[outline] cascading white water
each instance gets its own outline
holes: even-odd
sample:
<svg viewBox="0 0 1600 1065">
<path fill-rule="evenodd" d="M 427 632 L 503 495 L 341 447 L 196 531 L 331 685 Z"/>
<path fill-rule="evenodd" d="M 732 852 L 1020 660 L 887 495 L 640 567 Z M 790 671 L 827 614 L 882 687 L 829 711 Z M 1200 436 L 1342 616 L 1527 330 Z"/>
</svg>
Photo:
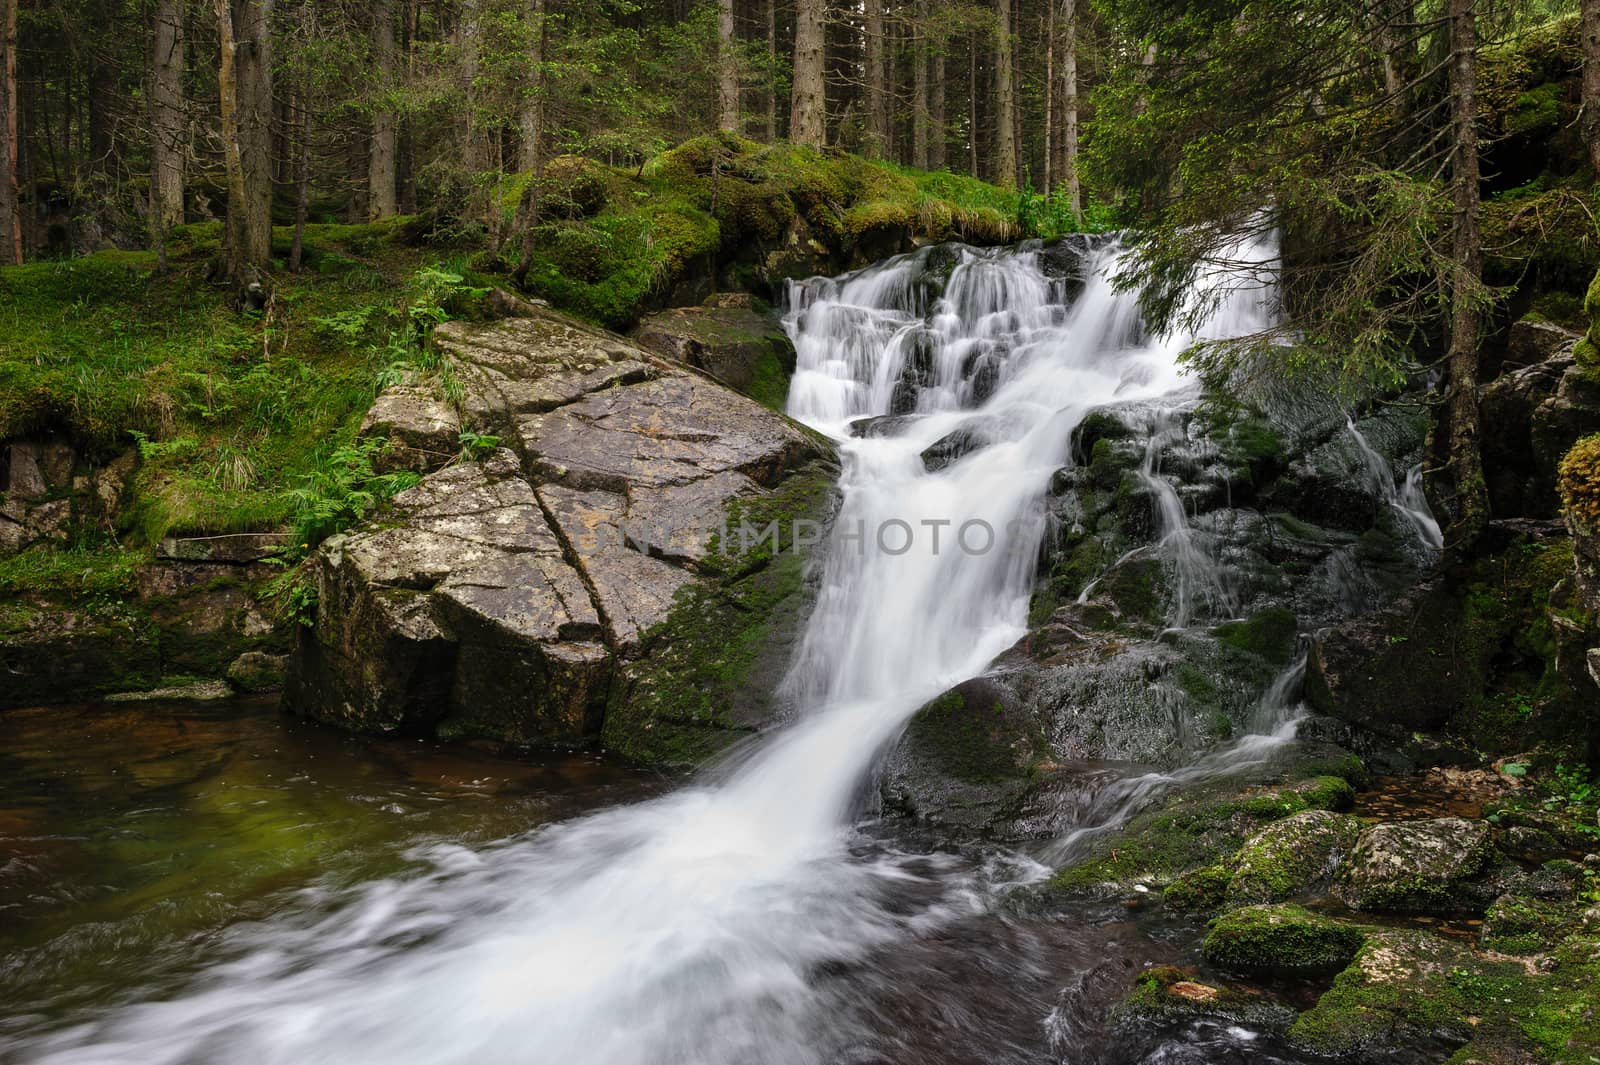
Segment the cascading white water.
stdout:
<svg viewBox="0 0 1600 1065">
<path fill-rule="evenodd" d="M 1442 531 L 1424 495 L 1422 484 L 1422 468 L 1419 463 L 1409 469 L 1403 482 L 1398 483 L 1391 466 L 1371 445 L 1352 419 L 1347 419 L 1347 430 L 1353 438 L 1362 458 L 1368 484 L 1376 495 L 1396 511 L 1425 547 L 1437 551 L 1443 548 Z"/>
<path fill-rule="evenodd" d="M 667 798 L 616 809 L 484 849 L 448 846 L 412 856 L 423 870 L 409 877 L 307 893 L 302 911 L 227 932 L 186 994 L 128 1003 L 63 1030 L 15 1038 L 4 1050 L 20 1061 L 155 1065 L 225 1060 L 261 1065 L 444 1063 L 795 1063 L 827 1061 L 852 1038 L 848 1005 L 828 996 L 817 970 L 861 961 L 942 916 L 885 904 L 883 886 L 917 876 L 893 859 L 852 853 L 852 804 L 872 765 L 920 705 L 983 668 L 1024 633 L 1051 474 L 1067 461 L 1071 430 L 1096 405 L 1161 400 L 1185 388 L 1176 357 L 1195 337 L 1145 337 L 1133 298 L 1110 285 L 1116 250 L 1096 253 L 1083 294 L 1068 306 L 1063 282 L 1048 280 L 1035 252 L 960 251 L 943 295 L 926 307 L 916 257 L 898 259 L 845 279 L 799 285 L 789 323 L 800 357 L 789 410 L 840 441 L 843 503 L 824 563 L 819 600 L 788 684 L 804 713 L 754 754 Z M 1249 334 L 1269 323 L 1269 292 L 1248 287 L 1224 298 L 1206 336 Z M 894 412 L 919 414 L 895 432 L 851 438 L 850 420 Z M 931 472 L 921 453 L 961 433 L 971 450 Z M 1276 251 L 1267 245 L 1243 249 L 1258 265 L 1271 263 Z"/>
</svg>

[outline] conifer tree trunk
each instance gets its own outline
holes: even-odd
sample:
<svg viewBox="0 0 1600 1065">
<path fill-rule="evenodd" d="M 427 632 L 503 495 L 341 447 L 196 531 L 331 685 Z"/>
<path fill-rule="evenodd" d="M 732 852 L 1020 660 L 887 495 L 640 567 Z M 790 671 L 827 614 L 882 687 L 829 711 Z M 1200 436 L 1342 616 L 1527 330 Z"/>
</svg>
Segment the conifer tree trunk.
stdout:
<svg viewBox="0 0 1600 1065">
<path fill-rule="evenodd" d="M 1047 196 L 1051 194 L 1055 173 L 1055 157 L 1057 141 L 1054 131 L 1055 118 L 1056 62 L 1057 33 L 1055 0 L 1050 0 L 1047 10 L 1045 36 L 1045 58 L 1046 62 L 1045 87 L 1044 148 L 1042 193 Z"/>
<path fill-rule="evenodd" d="M 1583 45 L 1581 129 L 1596 178 L 1600 180 L 1600 0 L 1581 0 L 1580 27 Z"/>
<path fill-rule="evenodd" d="M 1456 266 L 1452 287 L 1452 308 L 1445 417 L 1447 422 L 1445 471 L 1452 517 L 1446 532 L 1446 548 L 1457 557 L 1472 547 L 1488 524 L 1488 503 L 1481 458 L 1478 389 L 1480 314 L 1475 298 L 1482 275 L 1482 251 L 1480 225 L 1480 172 L 1475 103 L 1477 38 L 1474 9 L 1476 0 L 1449 0 L 1449 84 L 1452 125 L 1452 183 L 1454 206 L 1453 256 Z"/>
<path fill-rule="evenodd" d="M 214 0 L 219 36 L 219 98 L 228 188 L 226 239 L 223 266 L 228 279 L 241 288 L 262 280 L 271 260 L 271 121 L 272 109 L 270 19 L 272 0 Z"/>
<path fill-rule="evenodd" d="M 929 7 L 928 0 L 917 0 L 912 59 L 913 67 L 912 166 L 925 170 L 929 168 L 929 70 L 928 25 Z"/>
<path fill-rule="evenodd" d="M 766 0 L 767 81 L 766 92 L 766 139 L 770 144 L 777 140 L 777 98 L 776 83 L 777 61 L 777 33 L 776 0 Z"/>
<path fill-rule="evenodd" d="M 1008 189 L 1016 187 L 1018 166 L 1016 104 L 1013 73 L 1013 61 L 1012 0 L 996 0 L 997 22 L 995 45 L 996 67 L 996 111 L 995 122 L 997 137 L 995 184 Z"/>
<path fill-rule="evenodd" d="M 524 15 L 529 34 L 528 75 L 519 111 L 519 144 L 518 167 L 521 172 L 536 173 L 542 171 L 544 124 L 544 48 L 545 0 L 526 0 Z"/>
<path fill-rule="evenodd" d="M 396 180 L 398 120 L 389 95 L 393 90 L 398 64 L 393 0 L 371 0 L 373 58 L 375 63 L 377 87 L 382 96 L 373 111 L 368 160 L 367 218 L 372 221 L 391 217 L 397 213 Z"/>
<path fill-rule="evenodd" d="M 977 58 L 980 46 L 979 38 L 974 34 L 969 53 L 969 119 L 968 126 L 969 172 L 971 177 L 980 178 L 978 139 L 978 129 L 980 120 L 979 101 L 980 103 Z"/>
<path fill-rule="evenodd" d="M 880 158 L 885 155 L 889 144 L 888 117 L 885 27 L 883 16 L 883 0 L 865 0 L 864 10 L 865 59 L 866 133 L 863 154 L 870 158 Z"/>
<path fill-rule="evenodd" d="M 719 129 L 738 132 L 740 123 L 740 74 L 737 59 L 737 43 L 734 5 L 733 0 L 717 0 L 718 29 L 718 51 Z"/>
<path fill-rule="evenodd" d="M 793 143 L 820 149 L 826 145 L 824 84 L 826 0 L 797 0 L 791 108 L 790 139 Z"/>
<path fill-rule="evenodd" d="M 19 149 L 18 92 L 16 49 L 18 41 L 18 0 L 0 0 L 0 265 L 21 264 L 23 256 L 23 229 L 18 174 Z"/>
<path fill-rule="evenodd" d="M 295 210 L 291 246 L 287 268 L 292 272 L 300 272 L 302 265 L 305 230 L 309 217 L 310 183 L 311 94 L 309 73 L 301 67 L 290 105 L 294 129 L 291 141 L 294 158 Z M 302 43 L 314 39 L 313 0 L 301 0 L 297 13 L 298 38 Z"/>
<path fill-rule="evenodd" d="M 1062 118 L 1061 149 L 1062 163 L 1058 179 L 1066 183 L 1069 204 L 1075 218 L 1081 219 L 1083 206 L 1078 162 L 1080 117 L 1078 87 L 1078 15 L 1077 0 L 1062 0 L 1061 18 L 1063 27 L 1062 62 Z"/>
<path fill-rule="evenodd" d="M 928 119 L 930 137 L 928 164 L 929 169 L 938 170 L 945 168 L 947 151 L 946 70 L 946 59 L 942 40 L 935 45 L 931 60 L 929 114 Z"/>
<path fill-rule="evenodd" d="M 182 80 L 185 64 L 184 12 L 181 0 L 158 0 L 155 17 L 150 100 L 151 108 L 151 177 L 150 222 L 153 237 L 159 244 L 168 230 L 184 221 L 184 192 L 186 145 L 184 104 Z"/>
</svg>

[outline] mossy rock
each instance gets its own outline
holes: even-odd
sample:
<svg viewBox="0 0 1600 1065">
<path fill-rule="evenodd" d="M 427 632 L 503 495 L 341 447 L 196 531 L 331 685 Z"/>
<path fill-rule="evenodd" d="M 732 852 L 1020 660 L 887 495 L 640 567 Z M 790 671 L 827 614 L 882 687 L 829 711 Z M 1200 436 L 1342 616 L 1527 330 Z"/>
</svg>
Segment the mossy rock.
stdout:
<svg viewBox="0 0 1600 1065">
<path fill-rule="evenodd" d="M 1519 962 L 1480 957 L 1462 945 L 1425 931 L 1371 930 L 1356 957 L 1312 1008 L 1301 1014 L 1288 1033 L 1290 1044 L 1307 1053 L 1344 1062 L 1410 1061 L 1587 1062 L 1600 1048 L 1600 1024 L 1592 995 L 1600 960 L 1583 952 L 1597 944 L 1576 942 L 1547 973 L 1534 972 Z"/>
<path fill-rule="evenodd" d="M 1143 971 L 1136 979 L 1132 991 L 1113 1010 L 1110 1020 L 1111 1031 L 1124 1035 L 1142 1035 L 1154 1030 L 1170 1030 L 1208 1019 L 1243 1025 L 1256 1029 L 1282 1032 L 1293 1021 L 1294 1010 L 1255 991 L 1231 988 L 1200 980 L 1193 972 L 1174 966 L 1156 966 Z"/>
<path fill-rule="evenodd" d="M 1121 831 L 1101 841 L 1085 860 L 1062 870 L 1047 882 L 1046 892 L 1103 894 L 1108 886 L 1118 891 L 1135 884 L 1170 884 L 1181 875 L 1228 860 L 1265 825 L 1302 811 L 1348 803 L 1354 789 L 1338 778 L 1314 778 L 1272 788 L 1256 789 L 1221 800 L 1214 797 L 1192 796 L 1179 798 L 1166 807 L 1138 815 Z"/>
<path fill-rule="evenodd" d="M 1575 534 L 1592 539 L 1600 534 L 1600 434 L 1580 440 L 1562 460 L 1559 472 L 1559 486 L 1566 516 Z"/>
<path fill-rule="evenodd" d="M 1259 612 L 1244 621 L 1226 623 L 1215 628 L 1213 633 L 1219 642 L 1234 649 L 1255 655 L 1276 666 L 1287 666 L 1292 659 L 1298 642 L 1298 622 L 1294 613 L 1286 608 L 1272 607 Z"/>
<path fill-rule="evenodd" d="M 716 579 L 680 590 L 669 617 L 645 635 L 643 655 L 620 665 L 605 712 L 602 741 L 607 751 L 651 765 L 697 765 L 772 719 L 777 706 L 777 690 L 803 626 L 815 591 L 807 580 L 807 564 L 792 539 L 797 522 L 826 523 L 834 505 L 834 467 L 820 463 L 790 475 L 769 494 L 735 502 L 729 509 L 728 528 L 778 526 L 779 540 L 763 539 L 750 550 L 714 538 L 703 568 Z"/>
<path fill-rule="evenodd" d="M 1225 899 L 1230 907 L 1283 901 L 1307 893 L 1330 878 L 1338 861 L 1355 845 L 1362 827 L 1354 818 L 1318 808 L 1295 814 L 1272 824 L 1247 841 L 1236 858 Z"/>
<path fill-rule="evenodd" d="M 1175 912 L 1202 914 L 1214 913 L 1223 907 L 1233 875 L 1231 865 L 1215 865 L 1193 870 L 1178 877 L 1164 890 L 1162 898 L 1164 905 Z"/>
<path fill-rule="evenodd" d="M 1231 971 L 1256 974 L 1301 975 L 1342 971 L 1352 960 L 1366 939 L 1363 930 L 1293 905 L 1257 905 L 1227 912 L 1213 921 L 1201 948 L 1207 961 Z"/>
<path fill-rule="evenodd" d="M 1530 954 L 1549 950 L 1562 941 L 1579 923 L 1578 905 L 1572 901 L 1556 901 L 1508 894 L 1497 897 L 1485 914 L 1481 934 L 1481 943 L 1484 948 L 1505 953 Z"/>
<path fill-rule="evenodd" d="M 1335 890 L 1341 901 L 1359 911 L 1443 915 L 1482 912 L 1488 900 L 1483 897 L 1480 881 L 1497 860 L 1490 825 L 1457 817 L 1431 820 L 1377 825 L 1365 830 L 1347 860 L 1340 867 Z"/>
</svg>

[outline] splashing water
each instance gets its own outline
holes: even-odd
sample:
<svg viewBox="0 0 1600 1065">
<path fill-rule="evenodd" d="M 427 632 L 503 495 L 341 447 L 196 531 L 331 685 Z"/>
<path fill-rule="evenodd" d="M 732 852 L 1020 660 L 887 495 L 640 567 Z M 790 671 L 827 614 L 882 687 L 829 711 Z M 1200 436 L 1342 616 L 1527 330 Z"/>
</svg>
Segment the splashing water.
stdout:
<svg viewBox="0 0 1600 1065">
<path fill-rule="evenodd" d="M 1373 492 L 1396 511 L 1425 547 L 1435 551 L 1443 549 L 1442 531 L 1424 495 L 1422 484 L 1423 471 L 1419 463 L 1409 469 L 1403 482 L 1399 483 L 1388 461 L 1375 450 L 1353 421 L 1347 418 L 1347 430 L 1353 438 L 1362 458 L 1368 483 Z"/>
<path fill-rule="evenodd" d="M 1052 473 L 1067 461 L 1071 430 L 1097 405 L 1159 401 L 1185 388 L 1176 358 L 1197 336 L 1146 336 L 1133 297 L 1110 284 L 1119 252 L 1109 244 L 1089 253 L 1082 294 L 1068 305 L 1069 278 L 1051 279 L 1038 251 L 927 250 L 842 279 L 795 286 L 788 324 L 799 354 L 789 411 L 838 439 L 843 463 L 841 510 L 823 564 L 818 602 L 787 685 L 804 713 L 755 752 L 664 799 L 622 807 L 483 849 L 442 845 L 411 856 L 421 870 L 407 877 L 306 893 L 301 910 L 221 934 L 187 991 L 152 999 L 139 996 L 63 1028 L 24 1032 L 0 1047 L 12 1060 L 97 1065 L 160 1065 L 225 1060 L 261 1065 L 444 1063 L 750 1063 L 800 1065 L 831 1060 L 866 1037 L 851 1001 L 818 975 L 867 960 L 890 945 L 983 904 L 979 892 L 945 891 L 920 907 L 893 903 L 893 886 L 926 875 L 852 835 L 852 818 L 869 770 L 919 706 L 985 667 L 1022 635 L 1047 517 L 1043 499 Z M 1205 338 L 1253 333 L 1270 320 L 1270 292 L 1247 288 L 1225 296 Z M 850 437 L 853 419 L 915 414 L 884 434 Z M 1119 808 L 1130 809 L 1160 781 L 1130 782 Z M 951 270 L 942 290 L 926 281 L 937 254 Z M 1232 766 L 1251 756 L 1248 742 L 1217 756 Z M 1243 249 L 1259 265 L 1276 261 L 1267 244 Z M 943 466 L 924 459 L 934 444 L 949 445 Z M 1285 716 L 1259 742 L 1270 743 L 1293 723 Z"/>
</svg>

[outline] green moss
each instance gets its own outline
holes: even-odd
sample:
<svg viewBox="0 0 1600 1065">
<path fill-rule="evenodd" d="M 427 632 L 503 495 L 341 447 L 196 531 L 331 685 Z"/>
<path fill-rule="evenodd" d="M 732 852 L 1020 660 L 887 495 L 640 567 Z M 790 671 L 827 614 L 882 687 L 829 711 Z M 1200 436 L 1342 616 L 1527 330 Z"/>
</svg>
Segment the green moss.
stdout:
<svg viewBox="0 0 1600 1065">
<path fill-rule="evenodd" d="M 1155 966 L 1143 971 L 1136 977 L 1132 991 L 1113 1011 L 1110 1019 L 1113 1031 L 1129 1031 L 1143 1037 L 1152 1029 L 1175 1030 L 1202 1018 L 1226 1020 L 1258 1030 L 1283 1030 L 1293 1018 L 1292 1010 L 1263 996 L 1258 992 L 1225 987 L 1199 981 L 1192 972 L 1173 966 Z"/>
<path fill-rule="evenodd" d="M 753 399 L 774 411 L 783 412 L 787 405 L 790 383 L 790 375 L 776 352 L 770 351 L 757 361 L 747 393 Z"/>
<path fill-rule="evenodd" d="M 988 784 L 1027 776 L 1027 762 L 1044 754 L 1044 737 L 1021 730 L 997 699 L 969 700 L 960 688 L 951 690 L 921 709 L 908 725 L 906 741 L 914 752 L 929 760 L 938 772 L 969 784 Z"/>
<path fill-rule="evenodd" d="M 40 545 L 12 556 L 0 556 L 0 595 L 40 594 L 82 598 L 131 596 L 136 593 L 138 569 L 149 557 L 146 552 L 109 548 L 66 550 Z"/>
<path fill-rule="evenodd" d="M 1550 949 L 1560 942 L 1577 924 L 1578 914 L 1575 904 L 1508 895 L 1497 899 L 1485 914 L 1482 932 L 1482 943 L 1485 948 L 1507 953 L 1534 953 Z"/>
<path fill-rule="evenodd" d="M 1207 960 L 1229 970 L 1252 973 L 1299 974 L 1340 971 L 1349 964 L 1366 939 L 1363 930 L 1291 905 L 1259 905 L 1234 910 L 1213 920 L 1201 950 Z"/>
<path fill-rule="evenodd" d="M 973 180 L 946 174 L 927 174 L 855 157 L 788 145 L 764 145 L 725 133 L 691 140 L 650 160 L 640 171 L 610 169 L 592 161 L 573 160 L 547 173 L 541 193 L 549 204 L 548 222 L 537 231 L 525 286 L 562 309 L 621 331 L 631 327 L 648 308 L 666 303 L 680 284 L 708 280 L 719 271 L 746 277 L 752 285 L 771 282 L 760 262 L 766 253 L 779 250 L 796 219 L 841 265 L 857 245 L 887 254 L 898 249 L 903 235 L 938 240 L 959 236 L 974 242 L 999 243 L 1018 239 L 1017 196 Z M 895 238 L 879 249 L 874 241 L 879 235 Z"/>
<path fill-rule="evenodd" d="M 822 521 L 832 503 L 833 469 L 820 463 L 809 470 L 793 473 L 773 492 L 739 501 L 729 510 L 729 528 L 778 529 L 779 537 L 748 544 L 730 536 L 713 536 L 706 562 L 709 580 L 682 588 L 667 619 L 646 634 L 642 654 L 623 664 L 606 709 L 601 741 L 608 750 L 636 761 L 668 765 L 695 765 L 749 732 L 748 722 L 765 718 L 806 607 L 805 562 L 793 539 L 796 521 Z"/>
<path fill-rule="evenodd" d="M 169 240 L 169 272 L 156 273 L 154 256 L 104 252 L 71 260 L 0 269 L 0 439 L 47 435 L 68 440 L 91 463 L 139 447 L 140 457 L 120 518 L 122 541 L 142 548 L 171 533 L 225 532 L 275 527 L 288 515 L 283 492 L 316 466 L 321 452 L 352 435 L 381 375 L 397 357 L 387 342 L 392 330 L 403 328 L 402 305 L 414 296 L 407 283 L 430 254 L 396 241 L 404 220 L 359 226 L 309 226 L 306 235 L 308 273 L 277 275 L 270 314 L 241 314 L 228 289 L 206 283 L 219 227 L 183 226 Z M 286 249 L 288 229 L 274 237 Z"/>
<path fill-rule="evenodd" d="M 1170 883 L 1183 873 L 1215 864 L 1238 853 L 1243 844 L 1265 825 L 1303 810 L 1327 808 L 1327 804 L 1347 803 L 1351 790 L 1347 782 L 1323 777 L 1216 801 L 1197 798 L 1180 799 L 1167 809 L 1147 812 L 1133 819 L 1124 830 L 1103 841 L 1084 861 L 1060 871 L 1049 881 L 1049 889 L 1072 892 L 1111 883 Z"/>
<path fill-rule="evenodd" d="M 1314 1008 L 1303 1013 L 1288 1033 L 1293 1044 L 1309 1052 L 1344 1059 L 1377 1059 L 1395 1051 L 1420 1052 L 1436 1048 L 1463 1048 L 1452 1060 L 1586 1062 L 1600 1050 L 1600 1020 L 1594 1007 L 1593 990 L 1600 975 L 1600 954 L 1595 941 L 1575 937 L 1562 944 L 1548 970 L 1532 971 L 1521 963 L 1481 957 L 1436 936 L 1411 930 L 1371 933 L 1352 965 L 1342 972 Z"/>
<path fill-rule="evenodd" d="M 1231 868 L 1225 865 L 1215 865 L 1193 870 L 1176 878 L 1163 892 L 1163 901 L 1166 906 L 1178 912 L 1197 913 L 1211 913 L 1221 909 L 1233 876 Z"/>
<path fill-rule="evenodd" d="M 1293 657 L 1298 637 L 1298 623 L 1295 614 L 1286 608 L 1273 607 L 1259 612 L 1247 620 L 1219 625 L 1213 633 L 1221 643 L 1236 650 L 1253 654 L 1277 666 L 1287 666 Z"/>
</svg>

